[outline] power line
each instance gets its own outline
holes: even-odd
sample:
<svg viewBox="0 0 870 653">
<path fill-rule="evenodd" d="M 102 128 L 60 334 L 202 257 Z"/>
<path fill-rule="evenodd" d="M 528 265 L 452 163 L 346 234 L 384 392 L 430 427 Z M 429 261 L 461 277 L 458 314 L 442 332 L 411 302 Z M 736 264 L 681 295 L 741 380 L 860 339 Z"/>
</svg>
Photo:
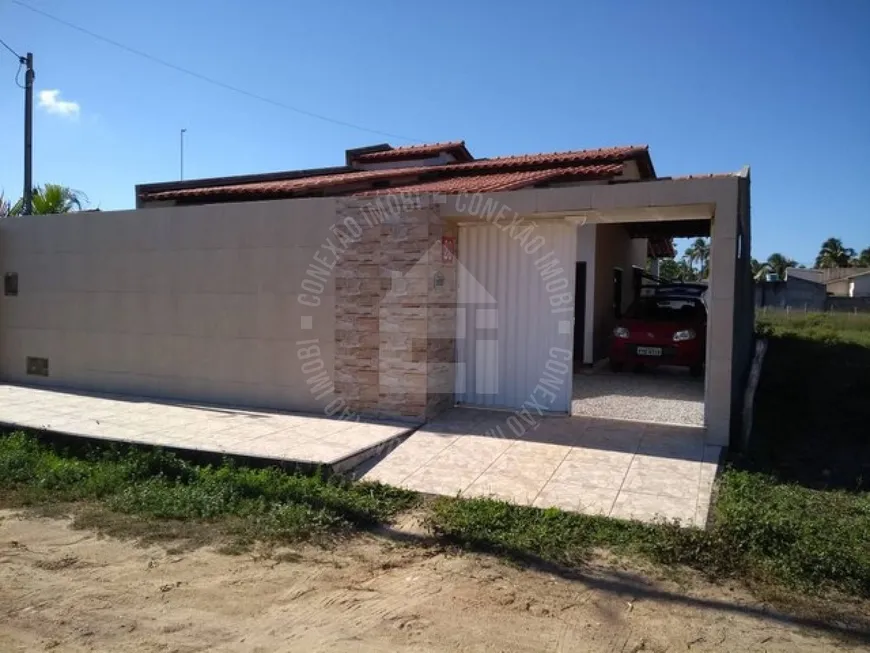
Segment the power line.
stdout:
<svg viewBox="0 0 870 653">
<path fill-rule="evenodd" d="M 11 47 L 4 41 L 0 38 L 0 44 L 1 44 L 20 61 L 24 58 L 20 55 Z"/>
<path fill-rule="evenodd" d="M 413 142 L 423 142 L 418 139 L 366 127 L 338 119 L 333 118 L 284 103 L 232 85 L 172 63 L 150 54 L 126 45 L 55 16 L 18 0 L 11 0 L 12 3 L 51 20 L 130 53 L 184 74 L 219 87 L 301 115 L 338 125 L 392 138 Z"/>
<path fill-rule="evenodd" d="M 16 74 L 15 81 L 16 85 L 23 89 L 27 88 L 21 84 L 19 80 L 22 67 L 23 67 L 26 61 L 25 57 L 20 55 L 4 41 L 0 38 L 0 43 L 4 47 L 17 58 L 19 62 L 19 66 Z"/>
<path fill-rule="evenodd" d="M 25 64 L 26 59 L 25 61 L 19 61 L 19 66 L 16 74 L 15 81 L 16 85 L 20 88 L 26 90 L 26 86 L 22 85 L 19 80 L 20 79 L 20 75 L 22 68 Z"/>
</svg>

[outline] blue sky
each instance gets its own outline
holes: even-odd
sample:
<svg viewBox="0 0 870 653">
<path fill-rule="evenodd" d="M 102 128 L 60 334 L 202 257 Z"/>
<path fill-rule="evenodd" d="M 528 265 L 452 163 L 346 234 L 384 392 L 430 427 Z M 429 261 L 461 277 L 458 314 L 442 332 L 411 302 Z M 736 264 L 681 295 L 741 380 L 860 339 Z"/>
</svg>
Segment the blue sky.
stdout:
<svg viewBox="0 0 870 653">
<path fill-rule="evenodd" d="M 753 255 L 760 259 L 777 250 L 810 265 L 823 239 L 835 235 L 857 250 L 870 245 L 870 1 L 775 0 L 585 2 L 450 0 L 428 3 L 399 1 L 155 0 L 143 3 L 108 0 L 23 0 L 32 6 L 127 45 L 224 82 L 317 114 L 426 142 L 463 138 L 476 157 L 640 143 L 648 143 L 659 175 L 730 171 L 752 165 Z M 31 12 L 9 0 L 0 0 L 0 37 L 17 50 L 35 52 L 37 94 L 45 90 L 35 116 L 34 175 L 36 183 L 57 182 L 86 192 L 93 205 L 105 209 L 132 208 L 135 183 L 177 179 L 179 128 L 186 127 L 185 177 L 227 175 L 342 164 L 344 149 L 385 141 L 398 145 L 410 142 L 325 122 L 219 88 L 131 54 Z M 12 54 L 0 49 L 0 186 L 8 196 L 20 196 L 23 93 L 13 83 L 18 65 Z"/>
</svg>

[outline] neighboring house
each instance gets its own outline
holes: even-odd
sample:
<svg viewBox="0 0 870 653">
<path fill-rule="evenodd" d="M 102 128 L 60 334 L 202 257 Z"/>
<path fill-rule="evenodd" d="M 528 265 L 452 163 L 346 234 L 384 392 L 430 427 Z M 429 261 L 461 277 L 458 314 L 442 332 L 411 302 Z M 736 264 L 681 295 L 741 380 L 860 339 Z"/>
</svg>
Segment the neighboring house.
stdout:
<svg viewBox="0 0 870 653">
<path fill-rule="evenodd" d="M 755 305 L 759 307 L 770 307 L 810 311 L 820 311 L 825 310 L 826 302 L 826 292 L 822 279 L 823 275 L 821 270 L 798 268 L 786 268 L 785 279 L 774 281 L 757 281 L 755 287 Z"/>
<path fill-rule="evenodd" d="M 755 305 L 759 307 L 769 307 L 810 311 L 825 311 L 826 301 L 825 285 L 798 277 L 793 277 L 783 281 L 757 281 L 755 289 Z"/>
<path fill-rule="evenodd" d="M 787 281 L 791 279 L 798 279 L 815 283 L 823 284 L 825 280 L 824 277 L 825 271 L 820 269 L 802 268 L 788 267 L 785 271 L 785 275 L 784 280 Z"/>
<path fill-rule="evenodd" d="M 671 238 L 711 236 L 705 415 L 709 443 L 725 445 L 740 428 L 744 384 L 753 352 L 753 319 L 749 172 L 683 177 L 658 177 L 647 146 L 636 146 L 478 159 L 460 141 L 399 148 L 383 145 L 347 150 L 344 166 L 224 178 L 137 185 L 136 210 L 6 219 L 0 225 L 0 271 L 14 279 L 15 292 L 0 297 L 0 379 L 291 410 L 426 419 L 454 403 L 569 413 L 576 365 L 593 363 L 605 356 L 614 320 L 640 290 L 640 277 L 632 270 L 651 257 L 672 256 Z M 470 341 L 496 343 L 470 348 Z"/>
<path fill-rule="evenodd" d="M 823 285 L 828 295 L 842 297 L 858 297 L 870 295 L 870 268 L 864 267 L 839 267 L 835 268 L 812 269 L 794 268 L 786 268 L 786 279 L 799 279 Z"/>
<path fill-rule="evenodd" d="M 870 296 L 870 269 L 866 268 L 839 268 L 845 273 L 838 277 L 829 279 L 825 282 L 826 290 L 829 295 L 841 297 L 865 297 Z"/>
<path fill-rule="evenodd" d="M 836 310 L 866 310 L 865 302 L 853 303 L 845 302 L 846 297 L 858 299 L 870 297 L 870 268 L 826 268 L 822 269 L 786 268 L 785 280 L 772 282 L 762 281 L 757 282 L 755 292 L 755 305 L 759 307 L 771 307 L 813 311 Z"/>
</svg>

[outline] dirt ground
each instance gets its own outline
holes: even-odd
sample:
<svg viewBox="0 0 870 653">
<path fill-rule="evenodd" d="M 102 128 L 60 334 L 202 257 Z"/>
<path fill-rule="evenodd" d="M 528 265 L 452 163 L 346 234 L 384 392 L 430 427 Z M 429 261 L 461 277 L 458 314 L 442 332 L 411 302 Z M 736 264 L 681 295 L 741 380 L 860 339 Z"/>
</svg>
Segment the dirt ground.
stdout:
<svg viewBox="0 0 870 653">
<path fill-rule="evenodd" d="M 741 590 L 708 584 L 700 579 L 658 580 L 623 569 L 597 564 L 574 578 L 507 564 L 483 555 L 462 554 L 393 537 L 368 535 L 327 550 L 311 547 L 257 554 L 227 555 L 208 548 L 179 552 L 167 545 L 143 546 L 72 528 L 69 519 L 41 518 L 0 510 L 0 651 L 157 651 L 161 652 L 222 651 L 268 652 L 281 651 L 583 651 L 633 653 L 641 651 L 793 651 L 865 650 L 867 645 L 848 640 L 845 623 L 829 625 L 787 619 L 757 603 Z"/>
</svg>

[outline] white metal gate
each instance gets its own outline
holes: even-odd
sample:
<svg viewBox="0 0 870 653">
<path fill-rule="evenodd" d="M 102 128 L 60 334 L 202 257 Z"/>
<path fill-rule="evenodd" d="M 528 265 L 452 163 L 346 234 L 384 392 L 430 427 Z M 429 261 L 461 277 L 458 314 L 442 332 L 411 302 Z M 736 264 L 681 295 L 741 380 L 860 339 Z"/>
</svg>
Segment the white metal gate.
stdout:
<svg viewBox="0 0 870 653">
<path fill-rule="evenodd" d="M 573 298 L 576 251 L 576 226 L 569 222 L 540 220 L 524 238 L 519 229 L 505 229 L 491 225 L 463 225 L 459 230 L 458 256 L 457 356 L 456 393 L 459 403 L 515 409 L 536 402 L 551 411 L 570 412 L 574 305 Z"/>
</svg>

